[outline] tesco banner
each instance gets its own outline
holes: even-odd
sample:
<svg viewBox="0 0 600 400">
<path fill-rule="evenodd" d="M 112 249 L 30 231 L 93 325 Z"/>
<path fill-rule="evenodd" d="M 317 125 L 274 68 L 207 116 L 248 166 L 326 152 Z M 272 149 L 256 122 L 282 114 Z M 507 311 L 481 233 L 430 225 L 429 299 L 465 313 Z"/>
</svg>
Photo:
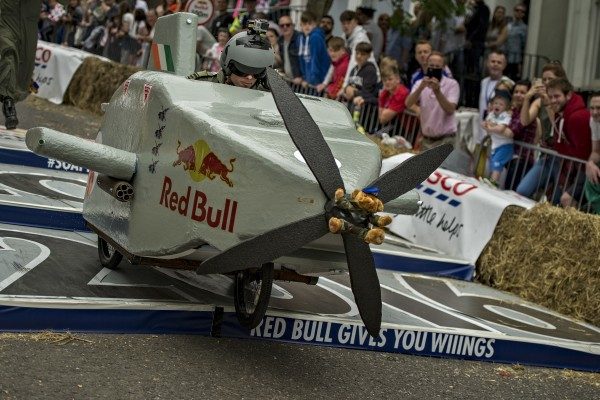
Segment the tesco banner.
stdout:
<svg viewBox="0 0 600 400">
<path fill-rule="evenodd" d="M 417 213 L 411 216 L 401 215 L 395 217 L 389 228 L 393 232 L 415 243 L 441 251 L 445 254 L 459 258 L 474 264 L 491 238 L 501 215 L 506 207 L 514 205 L 526 208 L 532 208 L 536 203 L 513 192 L 500 190 L 482 184 L 477 180 L 439 167 L 425 182 L 417 186 L 422 204 Z M 382 175 L 411 156 L 408 152 L 383 160 Z"/>
<path fill-rule="evenodd" d="M 81 50 L 42 41 L 38 41 L 35 57 L 35 66 L 33 75 L 33 79 L 39 86 L 37 96 L 44 98 L 56 104 L 61 104 L 64 96 L 74 74 L 85 58 L 92 56 L 98 57 L 98 56 Z"/>
</svg>

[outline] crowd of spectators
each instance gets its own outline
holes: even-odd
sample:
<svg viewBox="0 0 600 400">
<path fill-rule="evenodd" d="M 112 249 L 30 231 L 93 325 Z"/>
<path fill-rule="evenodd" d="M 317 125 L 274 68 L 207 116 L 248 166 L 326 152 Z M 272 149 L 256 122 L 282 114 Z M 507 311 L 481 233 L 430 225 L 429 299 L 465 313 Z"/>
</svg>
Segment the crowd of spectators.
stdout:
<svg viewBox="0 0 600 400">
<path fill-rule="evenodd" d="M 600 144 L 598 134 L 599 110 L 592 119 L 581 97 L 575 92 L 560 64 L 551 62 L 543 68 L 541 77 L 523 77 L 524 52 L 527 32 L 525 4 L 516 4 L 510 17 L 504 6 L 496 6 L 492 13 L 484 0 L 454 0 L 466 12 L 438 21 L 416 2 L 412 20 L 399 7 L 392 15 L 382 14 L 374 21 L 375 10 L 365 7 L 344 11 L 337 19 L 327 14 L 319 19 L 310 11 L 302 12 L 298 28 L 286 11 L 289 0 L 245 0 L 241 12 L 235 16 L 231 11 L 234 1 L 215 0 L 215 14 L 208 24 L 198 27 L 197 68 L 218 71 L 221 52 L 232 35 L 245 28 L 251 18 L 269 19 L 268 38 L 275 56 L 275 66 L 295 88 L 345 102 L 353 112 L 367 107 L 375 110 L 375 123 L 370 125 L 370 133 L 381 132 L 407 110 L 420 121 L 419 136 L 414 145 L 423 149 L 450 142 L 459 148 L 456 115 L 459 105 L 478 107 L 480 125 L 475 131 L 476 140 L 482 148 L 491 141 L 488 167 L 481 174 L 489 184 L 499 188 L 512 189 L 525 196 L 536 198 L 545 194 L 551 202 L 568 206 L 583 202 L 584 183 L 589 199 L 600 184 Z M 65 6 L 55 0 L 43 1 L 39 24 L 40 39 L 84 49 L 119 62 L 142 67 L 146 65 L 155 22 L 159 16 L 184 10 L 185 1 L 165 0 L 151 9 L 144 0 L 68 0 Z M 333 29 L 339 22 L 343 36 L 333 36 Z M 534 155 L 534 148 L 545 149 L 541 156 Z M 598 95 L 591 98 L 597 109 Z M 574 157 L 566 162 L 561 156 Z"/>
</svg>

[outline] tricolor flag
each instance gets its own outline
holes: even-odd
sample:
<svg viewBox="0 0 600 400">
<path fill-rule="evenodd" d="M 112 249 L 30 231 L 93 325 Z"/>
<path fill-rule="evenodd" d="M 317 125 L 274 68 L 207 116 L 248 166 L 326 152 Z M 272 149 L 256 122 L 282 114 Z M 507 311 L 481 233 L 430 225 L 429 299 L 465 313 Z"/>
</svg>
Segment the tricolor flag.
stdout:
<svg viewBox="0 0 600 400">
<path fill-rule="evenodd" d="M 157 70 L 175 72 L 171 50 L 170 45 L 154 43 L 152 45 L 151 52 L 154 64 L 154 68 Z"/>
</svg>

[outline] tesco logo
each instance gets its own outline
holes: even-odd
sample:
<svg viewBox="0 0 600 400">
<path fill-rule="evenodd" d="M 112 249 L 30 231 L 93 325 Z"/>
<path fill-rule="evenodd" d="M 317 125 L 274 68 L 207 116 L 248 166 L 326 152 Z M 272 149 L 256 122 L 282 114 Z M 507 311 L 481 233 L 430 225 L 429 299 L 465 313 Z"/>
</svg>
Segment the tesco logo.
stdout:
<svg viewBox="0 0 600 400">
<path fill-rule="evenodd" d="M 427 182 L 432 185 L 438 185 L 444 190 L 452 193 L 457 196 L 462 196 L 473 190 L 477 188 L 477 186 L 473 184 L 444 175 L 436 171 L 431 175 L 427 178 Z"/>
<path fill-rule="evenodd" d="M 39 63 L 47 63 L 50 59 L 52 55 L 52 53 L 50 49 L 43 47 L 37 47 L 35 57 L 35 61 Z"/>
</svg>

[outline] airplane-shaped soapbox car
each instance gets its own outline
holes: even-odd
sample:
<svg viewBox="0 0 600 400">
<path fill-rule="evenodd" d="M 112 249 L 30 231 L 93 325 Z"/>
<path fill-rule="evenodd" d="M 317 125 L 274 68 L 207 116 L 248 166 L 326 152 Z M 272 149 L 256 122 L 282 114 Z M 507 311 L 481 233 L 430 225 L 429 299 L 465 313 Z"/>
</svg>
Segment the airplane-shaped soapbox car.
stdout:
<svg viewBox="0 0 600 400">
<path fill-rule="evenodd" d="M 82 214 L 90 228 L 97 233 L 100 261 L 104 267 L 116 268 L 124 255 L 131 263 L 195 270 L 200 274 L 231 274 L 234 278 L 234 302 L 237 316 L 242 325 L 251 328 L 258 325 L 265 313 L 274 279 L 315 284 L 317 275 L 347 269 L 350 274 L 352 290 L 361 316 L 369 333 L 378 337 L 381 323 L 381 292 L 370 247 L 355 232 L 370 228 L 370 216 L 334 198 L 337 189 L 374 188 L 389 212 L 416 211 L 418 196 L 399 197 L 426 179 L 450 153 L 451 146 L 440 147 L 411 158 L 380 177 L 381 157 L 378 146 L 356 130 L 347 108 L 339 102 L 308 96 L 296 95 L 273 69 L 266 71 L 272 93 L 186 79 L 182 76 L 192 72 L 196 24 L 194 14 L 179 13 L 158 19 L 155 36 L 153 70 L 137 72 L 124 82 L 104 108 L 106 113 L 95 143 L 45 128 L 32 128 L 27 133 L 26 142 L 31 151 L 90 168 Z M 330 233 L 328 223 L 331 217 L 339 218 L 355 229 L 336 235 Z"/>
</svg>

